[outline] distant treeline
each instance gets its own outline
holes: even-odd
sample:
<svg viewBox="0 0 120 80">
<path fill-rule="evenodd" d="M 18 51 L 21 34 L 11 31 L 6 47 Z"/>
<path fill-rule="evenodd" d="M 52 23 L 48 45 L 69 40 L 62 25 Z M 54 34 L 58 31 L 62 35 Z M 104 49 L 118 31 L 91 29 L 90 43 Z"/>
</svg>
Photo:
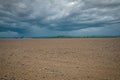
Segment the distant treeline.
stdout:
<svg viewBox="0 0 120 80">
<path fill-rule="evenodd" d="M 51 37 L 31 37 L 34 38 L 120 38 L 120 36 L 53 36 Z"/>
<path fill-rule="evenodd" d="M 18 39 L 31 38 L 120 38 L 120 36 L 56 36 L 48 37 L 44 36 L 46 37 L 0 37 L 2 40 L 2 38 L 7 39 L 7 38 L 10 39 L 11 38 Z"/>
<path fill-rule="evenodd" d="M 53 37 L 47 37 L 50 38 L 120 38 L 120 36 L 55 36 Z"/>
</svg>

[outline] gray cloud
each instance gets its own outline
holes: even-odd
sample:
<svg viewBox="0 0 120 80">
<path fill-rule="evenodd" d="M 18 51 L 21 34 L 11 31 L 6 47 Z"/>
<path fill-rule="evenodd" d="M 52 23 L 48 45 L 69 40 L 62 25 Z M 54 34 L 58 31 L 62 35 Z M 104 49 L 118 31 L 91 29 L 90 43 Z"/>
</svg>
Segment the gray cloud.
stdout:
<svg viewBox="0 0 120 80">
<path fill-rule="evenodd" d="M 19 37 L 20 36 L 17 32 L 7 31 L 5 32 L 0 32 L 0 37 Z"/>
<path fill-rule="evenodd" d="M 69 31 L 82 29 L 92 27 L 103 27 L 110 26 L 113 24 L 119 24 L 120 22 L 120 1 L 118 0 L 59 0 L 61 1 L 55 0 L 0 0 L 0 31 L 15 31 L 19 33 L 29 32 L 29 30 L 31 27 L 32 26 L 36 26 L 41 28 L 45 28 L 49 30 L 65 31 Z M 117 27 L 116 25 L 115 27 Z"/>
</svg>

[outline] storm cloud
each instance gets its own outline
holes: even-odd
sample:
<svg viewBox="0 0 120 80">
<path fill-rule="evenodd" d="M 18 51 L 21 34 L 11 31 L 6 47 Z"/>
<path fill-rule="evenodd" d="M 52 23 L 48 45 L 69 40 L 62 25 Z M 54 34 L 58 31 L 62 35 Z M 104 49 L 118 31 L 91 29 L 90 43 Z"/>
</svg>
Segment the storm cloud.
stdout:
<svg viewBox="0 0 120 80">
<path fill-rule="evenodd" d="M 37 34 L 47 35 L 47 33 L 52 31 L 53 35 L 55 33 L 59 35 L 58 33 L 62 33 L 64 34 L 69 33 L 73 34 L 71 32 L 77 31 L 85 29 L 98 28 L 99 30 L 99 27 L 107 27 L 108 30 L 109 28 L 112 29 L 107 31 L 110 31 L 115 27 L 120 30 L 119 25 L 120 27 L 120 1 L 118 0 L 0 0 L 0 32 L 14 32 L 22 35 L 27 34 L 32 34 L 33 32 Z M 118 34 L 119 36 L 120 32 L 117 32 L 117 36 Z M 42 31 L 43 33 L 43 34 L 41 33 Z M 37 31 L 36 29 L 37 27 Z"/>
</svg>

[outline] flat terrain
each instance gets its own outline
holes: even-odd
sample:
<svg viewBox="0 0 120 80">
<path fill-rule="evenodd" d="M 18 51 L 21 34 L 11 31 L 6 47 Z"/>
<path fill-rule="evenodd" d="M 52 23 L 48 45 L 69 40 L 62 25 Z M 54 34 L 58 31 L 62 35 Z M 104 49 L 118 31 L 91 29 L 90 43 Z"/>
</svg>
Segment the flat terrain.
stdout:
<svg viewBox="0 0 120 80">
<path fill-rule="evenodd" d="M 120 80 L 120 38 L 76 38 L 62 39 L 58 38 L 60 39 L 1 39 L 0 42 L 0 80 Z"/>
</svg>

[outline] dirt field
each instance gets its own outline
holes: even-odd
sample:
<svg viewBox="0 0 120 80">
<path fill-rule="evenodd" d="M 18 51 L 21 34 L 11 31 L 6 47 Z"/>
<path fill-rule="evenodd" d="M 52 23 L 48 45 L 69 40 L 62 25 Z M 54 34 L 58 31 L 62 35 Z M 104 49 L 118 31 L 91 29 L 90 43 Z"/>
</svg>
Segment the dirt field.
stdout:
<svg viewBox="0 0 120 80">
<path fill-rule="evenodd" d="M 1 39 L 0 42 L 0 80 L 120 80 L 120 38 L 78 38 L 74 39 L 7 39 L 9 40 Z"/>
</svg>

